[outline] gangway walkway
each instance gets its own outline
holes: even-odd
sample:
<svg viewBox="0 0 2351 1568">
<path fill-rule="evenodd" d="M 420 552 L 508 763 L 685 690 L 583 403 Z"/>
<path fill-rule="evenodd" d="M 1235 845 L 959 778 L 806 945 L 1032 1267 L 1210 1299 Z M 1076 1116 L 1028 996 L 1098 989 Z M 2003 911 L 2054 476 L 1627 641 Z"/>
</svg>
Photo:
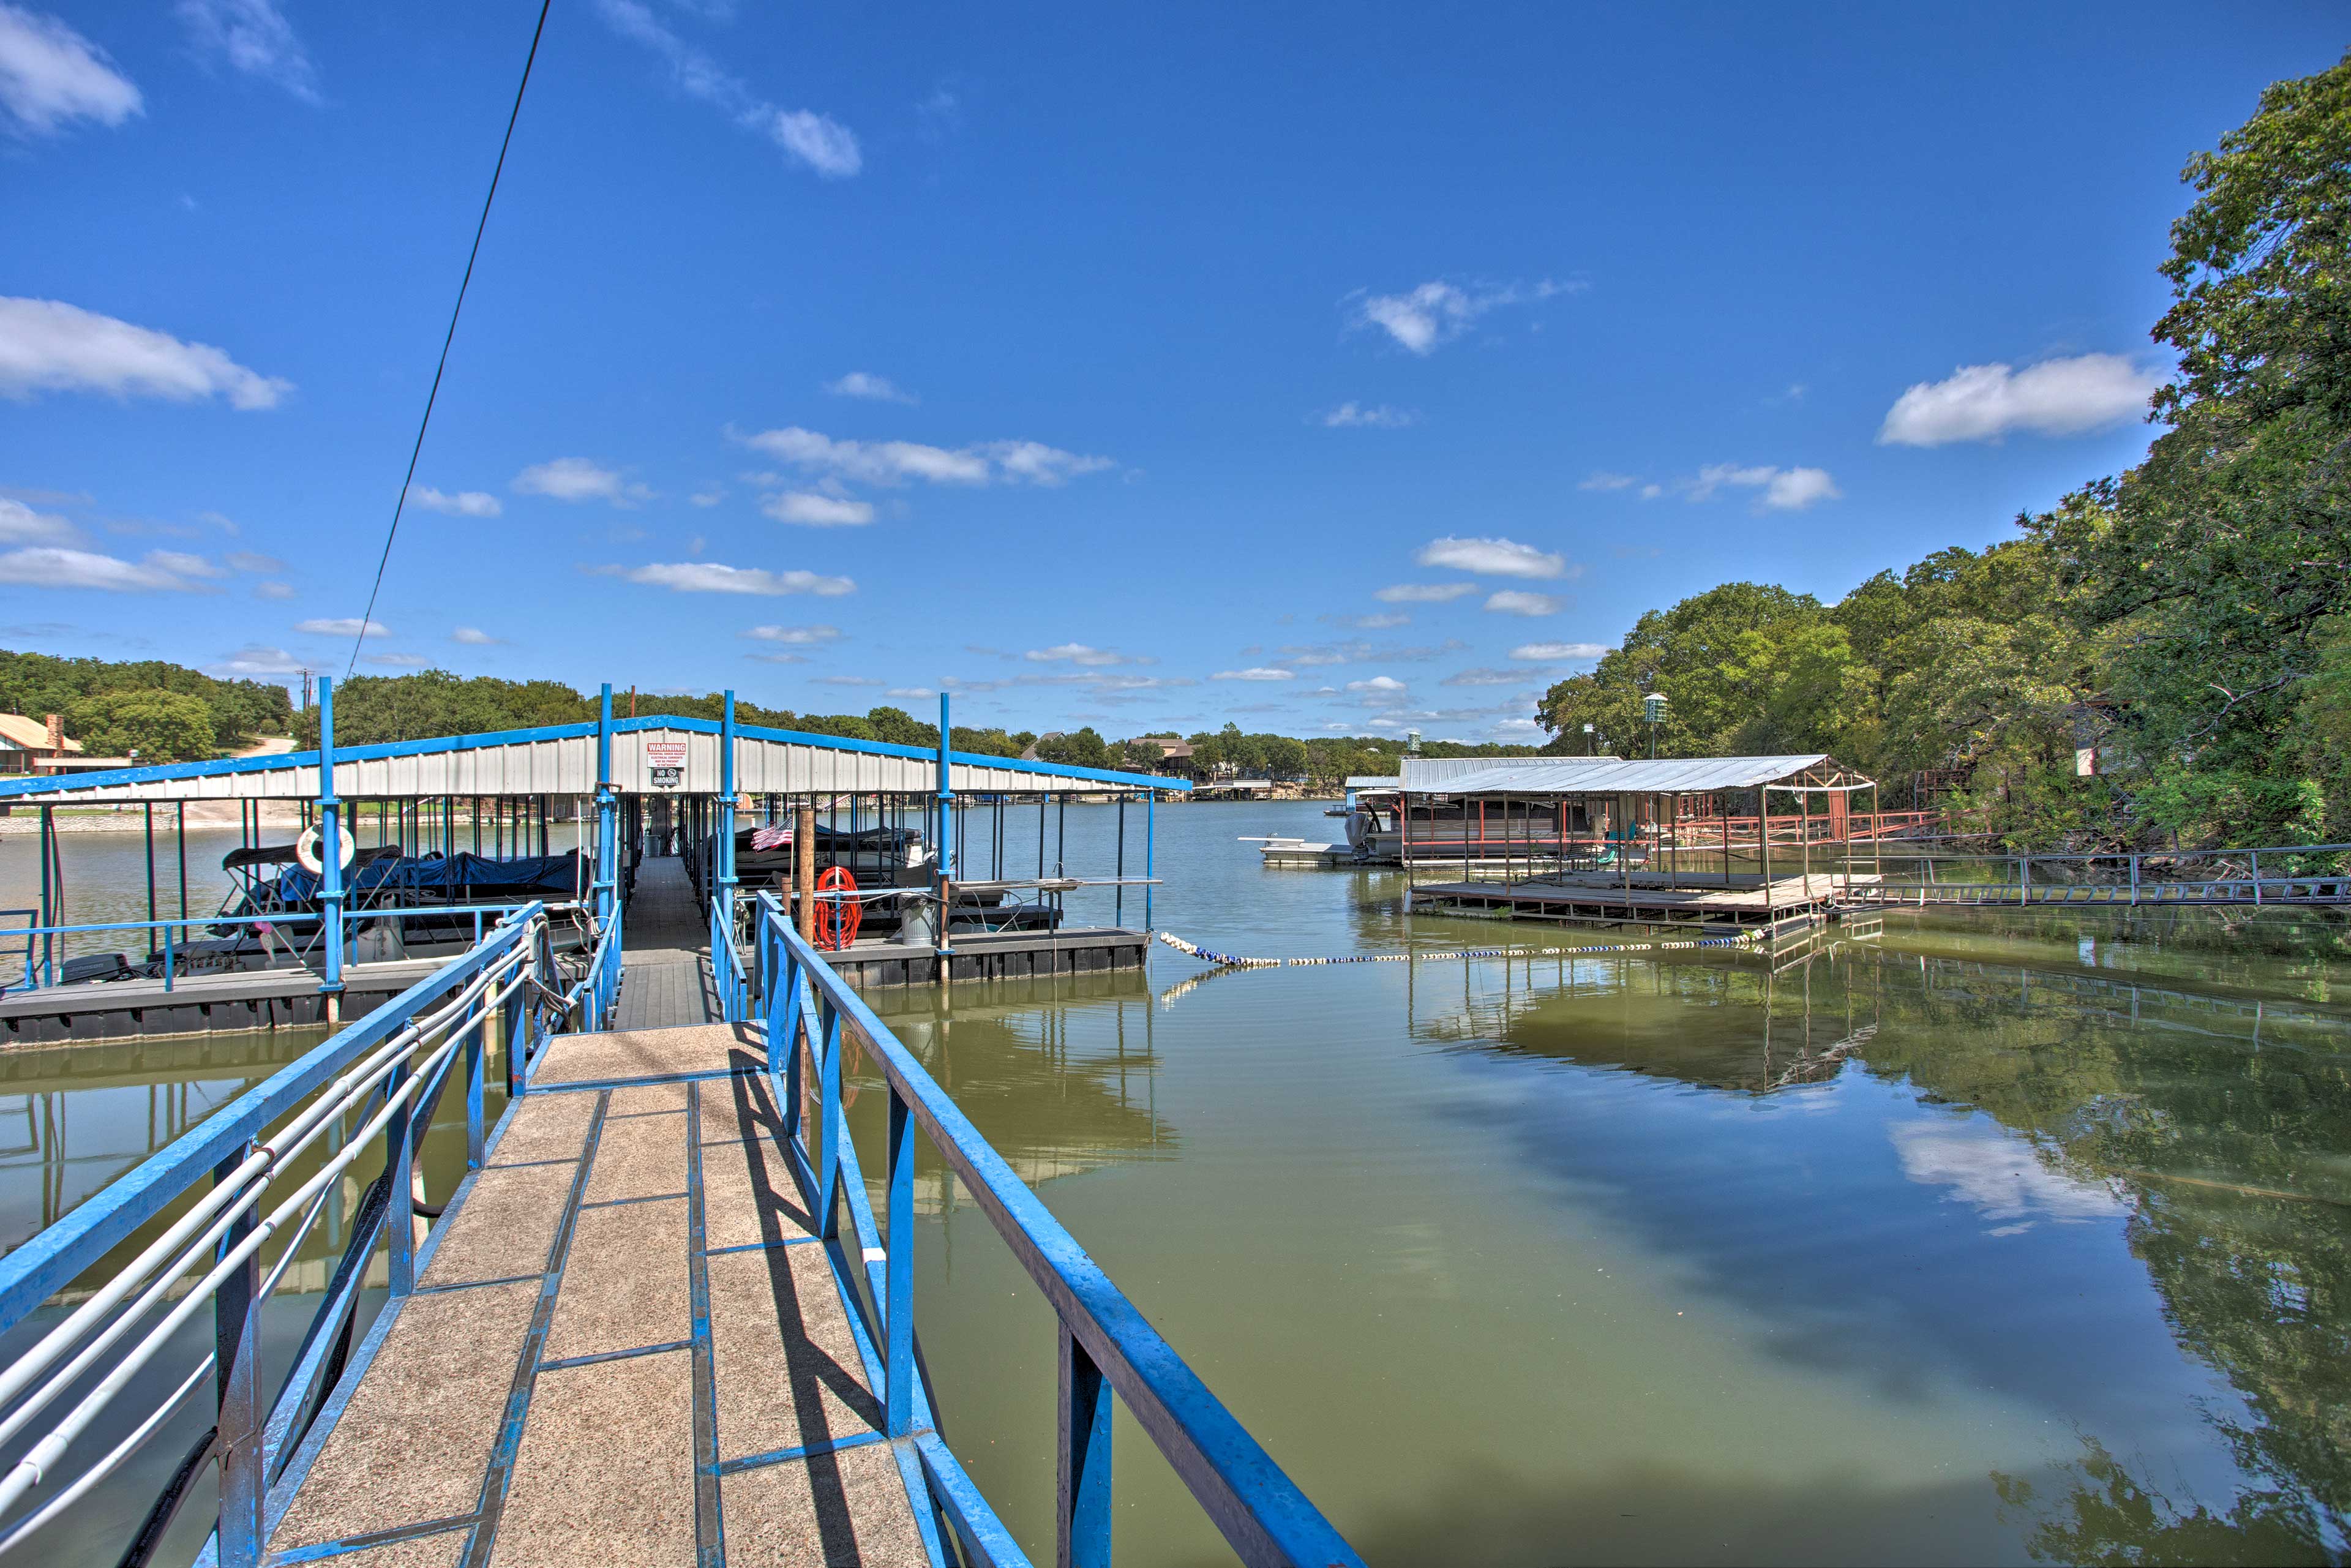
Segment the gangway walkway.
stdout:
<svg viewBox="0 0 2351 1568">
<path fill-rule="evenodd" d="M 724 1024 L 559 1037 L 470 1190 L 421 1252 L 418 1282 L 339 1418 L 322 1422 L 316 1457 L 269 1540 L 272 1563 L 362 1548 L 353 1568 L 443 1564 L 921 1563 L 930 1562 L 862 1354 L 826 1256 L 775 1145 L 781 1129 L 756 1031 Z"/>
<path fill-rule="evenodd" d="M 711 988 L 708 957 L 709 925 L 705 910 L 697 904 L 683 861 L 675 856 L 645 859 L 639 866 L 622 926 L 623 974 L 616 1023 L 623 1030 L 715 1022 L 723 1017 L 719 1000 Z"/>
</svg>

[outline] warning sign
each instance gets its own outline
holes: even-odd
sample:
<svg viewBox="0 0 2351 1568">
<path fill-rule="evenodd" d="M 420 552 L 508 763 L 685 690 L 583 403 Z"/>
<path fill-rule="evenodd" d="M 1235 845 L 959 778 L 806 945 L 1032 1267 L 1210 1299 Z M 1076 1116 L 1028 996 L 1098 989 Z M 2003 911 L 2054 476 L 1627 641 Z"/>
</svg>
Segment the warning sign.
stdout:
<svg viewBox="0 0 2351 1568">
<path fill-rule="evenodd" d="M 682 768 L 685 764 L 687 746 L 684 741 L 648 741 L 643 744 L 643 758 L 648 767 L 657 768 Z"/>
</svg>

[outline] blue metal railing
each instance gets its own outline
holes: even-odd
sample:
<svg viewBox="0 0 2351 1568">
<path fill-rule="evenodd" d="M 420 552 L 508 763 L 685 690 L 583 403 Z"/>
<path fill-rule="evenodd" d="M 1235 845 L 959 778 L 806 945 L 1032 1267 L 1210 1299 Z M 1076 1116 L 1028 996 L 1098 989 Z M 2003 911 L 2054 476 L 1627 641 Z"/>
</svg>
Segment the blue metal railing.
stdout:
<svg viewBox="0 0 2351 1568">
<path fill-rule="evenodd" d="M 212 954 L 204 937 L 192 943 L 187 930 L 226 928 L 260 937 L 265 956 L 272 951 L 268 940 L 284 927 L 319 926 L 326 917 L 316 912 L 266 913 L 17 926 L 0 929 L 0 939 L 12 943 L 21 936 L 26 942 L 22 982 L 0 982 L 0 994 L 55 985 L 70 956 L 57 950 L 57 937 L 135 932 L 153 933 L 152 957 L 131 966 L 138 970 L 158 963 L 166 992 L 173 989 L 177 980 Z M 471 915 L 474 943 L 483 941 L 488 923 L 532 907 L 553 911 L 578 905 L 529 901 L 390 907 L 349 912 L 345 916 L 347 958 L 371 925 L 414 918 Z M 283 949 L 294 968 L 315 950 L 319 935 L 314 932 L 307 947 L 287 940 Z M 33 910 L 0 910 L 0 918 L 14 915 L 35 915 Z"/>
<path fill-rule="evenodd" d="M 517 1093 L 549 1020 L 532 1002 L 559 997 L 543 908 L 532 904 L 497 925 L 477 946 L 252 1088 L 0 1261 L 0 1333 L 13 1328 L 151 1225 L 168 1223 L 126 1266 L 92 1281 L 89 1296 L 0 1374 L 0 1444 L 47 1424 L 22 1458 L 0 1479 L 0 1516 L 30 1506 L 0 1534 L 0 1554 L 23 1542 L 111 1473 L 211 1377 L 217 1419 L 145 1522 L 142 1540 L 169 1524 L 186 1477 L 217 1458 L 221 1501 L 215 1559 L 225 1568 L 251 1568 L 263 1553 L 265 1500 L 348 1360 L 360 1291 L 379 1247 L 388 1247 L 389 1291 L 397 1300 L 414 1288 L 415 1241 L 409 1218 L 416 1158 L 439 1096 L 454 1079 L 464 1087 L 467 1172 L 483 1167 L 487 1032 L 495 1014 L 508 1096 Z M 260 1352 L 262 1308 L 351 1166 L 381 1134 L 384 1168 L 361 1199 L 340 1259 L 276 1396 L 264 1398 Z M 121 1443 L 69 1473 L 67 1467 L 95 1422 L 207 1300 L 213 1308 L 214 1349 Z M 262 1249 L 282 1238 L 282 1251 L 265 1279 Z M 105 1366 L 102 1381 L 86 1394 L 87 1375 Z"/>
<path fill-rule="evenodd" d="M 882 1393 L 886 1437 L 917 1457 L 929 1490 L 973 1561 L 1004 1566 L 1027 1561 L 938 1434 L 915 1351 L 913 1295 L 914 1131 L 925 1134 L 1054 1309 L 1060 1337 L 1057 1562 L 1099 1568 L 1111 1561 L 1112 1399 L 1122 1399 L 1236 1552 L 1249 1564 L 1360 1564 L 1354 1552 L 1003 1160 L 914 1056 L 793 926 L 775 894 L 759 893 L 753 906 L 757 998 L 783 1116 L 783 1144 L 823 1240 L 847 1275 L 839 1210 L 847 1207 L 879 1322 L 863 1325 L 882 1349 Z M 854 1029 L 888 1082 L 884 1227 L 878 1226 L 846 1124 L 841 1087 L 843 1031 Z M 802 1126 L 803 1076 L 816 1076 L 819 1129 Z M 733 963 L 731 945 L 717 942 L 714 917 L 713 963 Z M 849 1292 L 862 1318 L 868 1305 Z"/>
</svg>

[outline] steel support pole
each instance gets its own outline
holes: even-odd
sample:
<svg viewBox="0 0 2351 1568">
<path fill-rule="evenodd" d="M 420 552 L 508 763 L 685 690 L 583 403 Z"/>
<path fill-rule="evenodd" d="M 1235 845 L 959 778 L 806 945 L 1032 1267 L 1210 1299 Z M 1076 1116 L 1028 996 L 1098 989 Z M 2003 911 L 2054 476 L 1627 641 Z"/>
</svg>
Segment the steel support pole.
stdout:
<svg viewBox="0 0 2351 1568">
<path fill-rule="evenodd" d="M 1110 1383 L 1063 1320 L 1058 1322 L 1060 1415 L 1057 1450 L 1057 1568 L 1110 1568 L 1112 1558 L 1112 1438 L 1114 1396 Z"/>
<path fill-rule="evenodd" d="M 329 1022 L 340 1022 L 345 932 L 341 852 L 341 805 L 335 790 L 335 751 L 331 677 L 319 677 L 318 697 L 320 722 L 319 808 L 322 872 L 319 895 L 324 917 L 321 991 L 325 993 Z"/>
<path fill-rule="evenodd" d="M 214 1296 L 214 1341 L 220 1503 L 217 1531 L 217 1560 L 222 1568 L 253 1568 L 262 1555 L 265 1498 L 263 1406 L 260 1389 L 260 1257 L 256 1250 L 221 1279 Z M 256 1224 L 249 1209 L 232 1222 L 216 1243 L 216 1257 L 225 1257 L 242 1244 Z M 229 1176 L 250 1155 L 253 1145 L 248 1142 L 230 1153 L 214 1171 L 216 1183 Z"/>
<path fill-rule="evenodd" d="M 1144 858 L 1144 929 L 1147 935 L 1153 927 L 1153 881 L 1155 874 L 1155 789 L 1146 789 L 1145 795 L 1146 809 Z"/>
<path fill-rule="evenodd" d="M 713 943 L 726 942 L 731 953 L 737 878 L 735 851 L 736 798 L 736 694 L 730 689 L 724 692 L 720 739 L 720 800 L 717 832 L 717 863 L 713 899 Z M 723 1002 L 728 1021 L 740 1021 L 742 1012 L 740 975 L 731 959 L 726 972 L 733 977 Z M 714 973 L 717 953 L 714 947 Z"/>
<path fill-rule="evenodd" d="M 595 852 L 596 878 L 595 886 L 597 920 L 600 927 L 611 918 L 616 903 L 614 796 L 611 781 L 612 721 L 611 685 L 605 682 L 601 691 L 596 776 L 597 835 Z"/>
<path fill-rule="evenodd" d="M 936 792 L 938 892 L 940 902 L 936 936 L 937 979 L 944 985 L 950 977 L 953 949 L 951 936 L 953 904 L 952 864 L 954 794 L 952 790 L 950 695 L 942 691 L 939 700 Z"/>
</svg>

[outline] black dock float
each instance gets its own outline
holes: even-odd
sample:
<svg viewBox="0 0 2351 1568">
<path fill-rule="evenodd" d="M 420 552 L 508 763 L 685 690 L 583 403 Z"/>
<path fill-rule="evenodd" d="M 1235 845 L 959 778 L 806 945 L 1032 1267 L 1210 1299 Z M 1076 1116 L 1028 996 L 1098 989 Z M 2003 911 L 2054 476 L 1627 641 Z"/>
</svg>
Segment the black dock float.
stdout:
<svg viewBox="0 0 2351 1568">
<path fill-rule="evenodd" d="M 948 978 L 953 982 L 1090 974 L 1143 967 L 1150 940 L 1145 933 L 1125 927 L 1078 928 L 1050 934 L 1019 933 L 957 935 L 953 943 Z M 864 941 L 824 956 L 832 968 L 861 988 L 927 985 L 936 981 L 940 958 L 929 946 Z"/>
</svg>

